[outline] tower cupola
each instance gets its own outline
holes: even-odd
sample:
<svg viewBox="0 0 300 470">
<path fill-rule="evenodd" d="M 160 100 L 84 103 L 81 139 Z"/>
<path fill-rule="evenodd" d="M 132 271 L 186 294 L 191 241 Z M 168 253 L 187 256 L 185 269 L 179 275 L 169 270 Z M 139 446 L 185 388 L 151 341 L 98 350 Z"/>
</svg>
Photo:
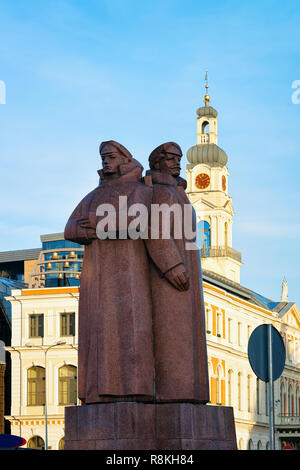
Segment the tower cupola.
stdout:
<svg viewBox="0 0 300 470">
<path fill-rule="evenodd" d="M 223 167 L 227 164 L 228 158 L 225 152 L 217 145 L 218 141 L 218 118 L 217 120 L 218 113 L 210 104 L 210 97 L 207 92 L 208 84 L 207 72 L 206 74 L 206 93 L 204 97 L 204 101 L 205 105 L 197 109 L 197 144 L 191 147 L 187 152 L 187 159 L 191 165 L 195 165 L 203 163 L 213 166 Z"/>
</svg>

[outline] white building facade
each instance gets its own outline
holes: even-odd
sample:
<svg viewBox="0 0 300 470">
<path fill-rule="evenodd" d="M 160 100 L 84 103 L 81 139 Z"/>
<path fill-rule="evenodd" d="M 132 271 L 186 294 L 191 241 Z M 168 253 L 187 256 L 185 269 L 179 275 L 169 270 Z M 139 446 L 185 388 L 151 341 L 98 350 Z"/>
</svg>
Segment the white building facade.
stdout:
<svg viewBox="0 0 300 470">
<path fill-rule="evenodd" d="M 11 416 L 5 417 L 11 421 L 11 434 L 20 435 L 26 439 L 28 447 L 45 448 L 56 450 L 64 447 L 64 412 L 65 406 L 77 404 L 77 355 L 78 333 L 77 323 L 78 319 L 78 287 L 60 287 L 62 288 L 14 290 L 8 299 L 12 306 L 12 337 L 11 346 L 6 348 L 11 352 L 12 366 L 12 397 Z"/>
</svg>

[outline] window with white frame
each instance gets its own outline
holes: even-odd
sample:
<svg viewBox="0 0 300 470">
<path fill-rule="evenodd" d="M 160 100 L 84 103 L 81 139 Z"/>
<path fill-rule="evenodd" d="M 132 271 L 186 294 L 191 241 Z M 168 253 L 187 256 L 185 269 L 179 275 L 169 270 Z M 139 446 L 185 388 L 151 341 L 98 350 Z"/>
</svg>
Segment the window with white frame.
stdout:
<svg viewBox="0 0 300 470">
<path fill-rule="evenodd" d="M 228 373 L 228 406 L 233 406 L 233 370 L 229 370 Z"/>
<path fill-rule="evenodd" d="M 238 340 L 238 345 L 241 346 L 242 344 L 242 326 L 241 322 L 238 322 L 237 328 Z"/>
<path fill-rule="evenodd" d="M 222 335 L 222 314 L 221 312 L 217 312 L 217 336 L 221 337 Z"/>
<path fill-rule="evenodd" d="M 228 323 L 227 321 L 228 327 L 228 342 L 231 343 L 233 342 L 233 335 L 232 337 L 233 333 L 232 328 L 233 322 L 232 318 L 228 318 Z"/>
<path fill-rule="evenodd" d="M 221 404 L 222 402 L 222 367 L 219 365 L 217 368 L 217 404 Z"/>
<path fill-rule="evenodd" d="M 206 309 L 206 329 L 208 334 L 212 333 L 212 311 L 208 306 Z"/>
<path fill-rule="evenodd" d="M 30 314 L 29 317 L 29 336 L 30 338 L 39 337 L 43 337 L 44 335 L 44 314 Z"/>
<path fill-rule="evenodd" d="M 45 405 L 45 368 L 37 366 L 32 366 L 34 367 L 29 368 L 27 374 L 27 403 L 29 406 L 40 405 Z"/>
<path fill-rule="evenodd" d="M 247 411 L 250 412 L 251 412 L 251 391 L 252 379 L 251 375 L 248 375 L 247 378 Z"/>
<path fill-rule="evenodd" d="M 240 371 L 238 374 L 238 410 L 241 411 L 242 411 L 242 374 Z"/>
</svg>

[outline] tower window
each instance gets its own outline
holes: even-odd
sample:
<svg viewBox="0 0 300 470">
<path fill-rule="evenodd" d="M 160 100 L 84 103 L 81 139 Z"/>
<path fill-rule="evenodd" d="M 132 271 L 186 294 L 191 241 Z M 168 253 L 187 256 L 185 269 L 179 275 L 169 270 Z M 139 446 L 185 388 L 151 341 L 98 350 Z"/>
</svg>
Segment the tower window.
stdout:
<svg viewBox="0 0 300 470">
<path fill-rule="evenodd" d="M 198 235 L 198 245 L 201 250 L 202 256 L 209 256 L 210 240 L 210 225 L 208 222 L 204 221 L 200 221 L 198 224 L 198 231 L 197 229 Z"/>
<path fill-rule="evenodd" d="M 202 134 L 209 133 L 209 123 L 208 121 L 204 121 L 202 124 Z"/>
</svg>

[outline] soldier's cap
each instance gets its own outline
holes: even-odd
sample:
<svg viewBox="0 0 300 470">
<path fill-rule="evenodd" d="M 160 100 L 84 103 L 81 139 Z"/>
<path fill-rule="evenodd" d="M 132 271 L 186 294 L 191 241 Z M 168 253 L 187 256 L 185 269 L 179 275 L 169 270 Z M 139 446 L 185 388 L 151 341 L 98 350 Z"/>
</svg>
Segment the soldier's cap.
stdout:
<svg viewBox="0 0 300 470">
<path fill-rule="evenodd" d="M 111 141 L 105 141 L 101 143 L 99 147 L 99 151 L 100 155 L 102 155 L 108 153 L 115 153 L 116 151 L 124 156 L 130 160 L 133 158 L 133 157 L 129 151 L 121 144 L 113 140 L 109 140 Z"/>
<path fill-rule="evenodd" d="M 149 167 L 153 169 L 155 164 L 159 161 L 164 157 L 166 153 L 170 153 L 182 156 L 182 151 L 180 147 L 177 143 L 173 142 L 167 142 L 160 145 L 152 151 L 149 157 Z"/>
</svg>

